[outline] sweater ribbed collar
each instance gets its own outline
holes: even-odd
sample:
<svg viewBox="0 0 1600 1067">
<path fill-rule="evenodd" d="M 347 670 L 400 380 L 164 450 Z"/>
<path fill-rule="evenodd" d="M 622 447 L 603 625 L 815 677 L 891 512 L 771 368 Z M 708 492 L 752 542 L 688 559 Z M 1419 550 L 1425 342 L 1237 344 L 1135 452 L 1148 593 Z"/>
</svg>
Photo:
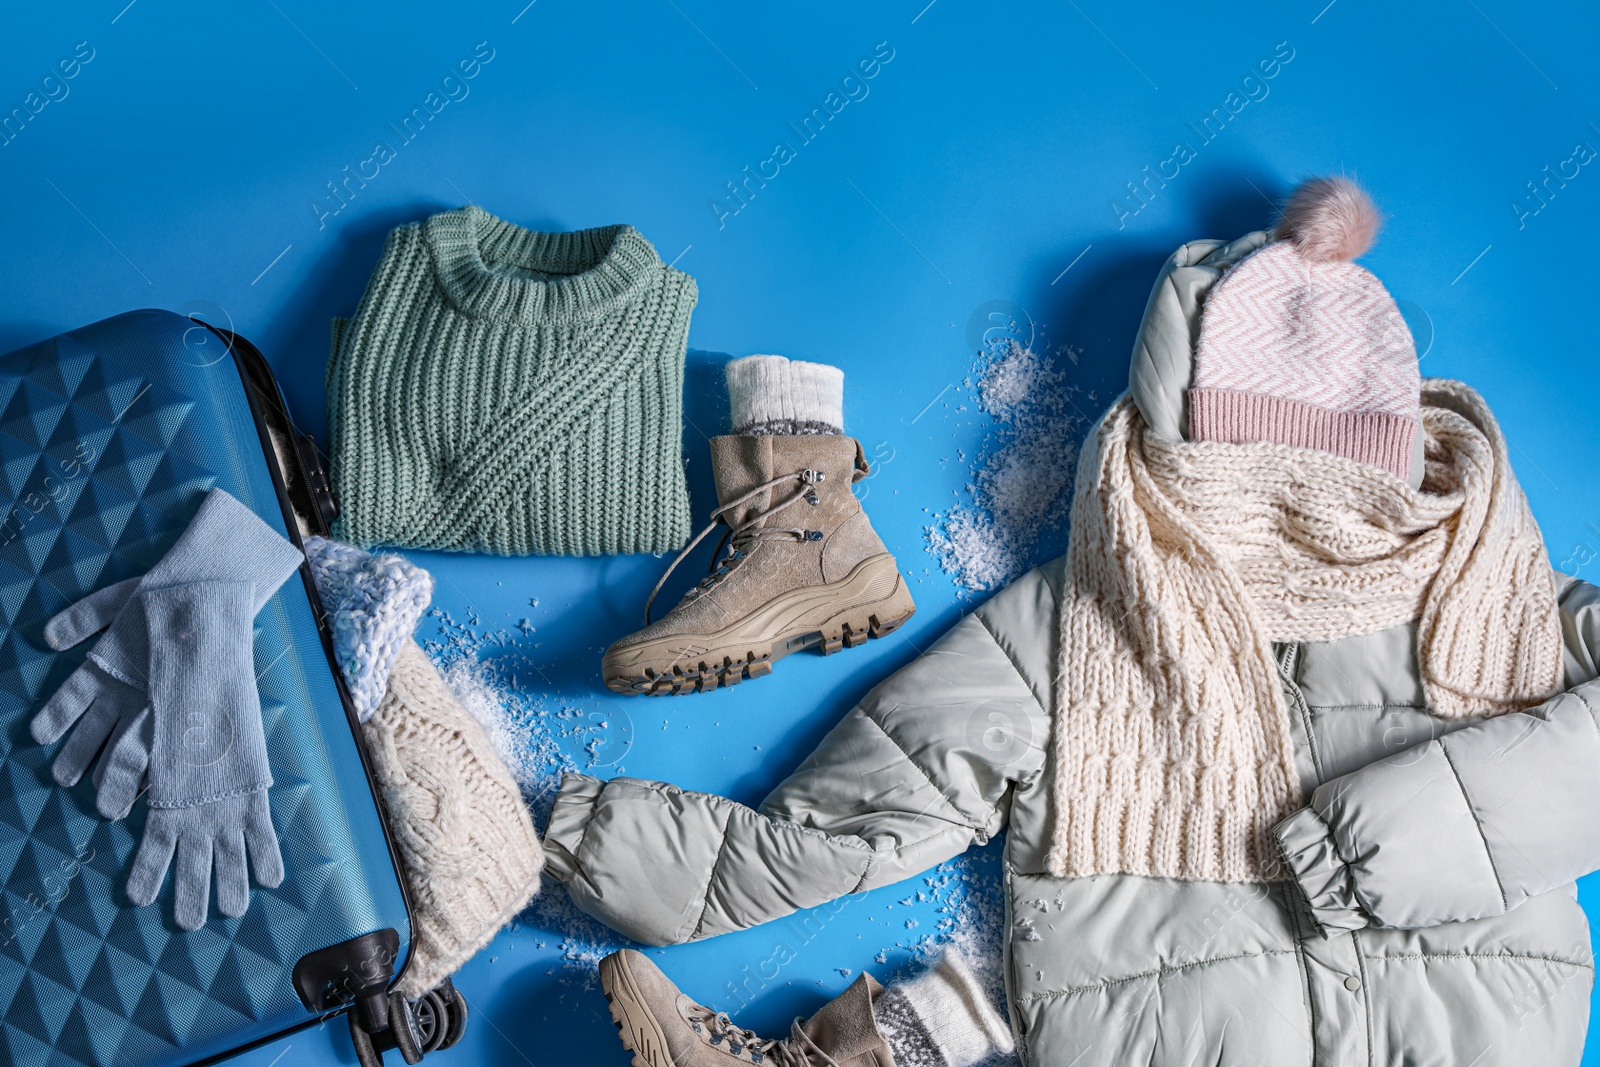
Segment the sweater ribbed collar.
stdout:
<svg viewBox="0 0 1600 1067">
<path fill-rule="evenodd" d="M 537 232 L 506 222 L 477 207 L 471 206 L 430 216 L 423 225 L 424 243 L 428 247 L 440 286 L 459 309 L 470 316 L 525 324 L 596 319 L 633 300 L 665 268 L 652 245 L 634 228 L 624 224 L 560 233 Z"/>
</svg>

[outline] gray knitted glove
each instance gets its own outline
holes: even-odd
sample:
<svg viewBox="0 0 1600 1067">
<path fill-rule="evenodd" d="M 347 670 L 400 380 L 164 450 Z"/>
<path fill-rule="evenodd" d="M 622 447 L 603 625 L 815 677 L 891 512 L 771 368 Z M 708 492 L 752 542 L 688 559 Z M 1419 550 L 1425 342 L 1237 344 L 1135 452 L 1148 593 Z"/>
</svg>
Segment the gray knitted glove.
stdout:
<svg viewBox="0 0 1600 1067">
<path fill-rule="evenodd" d="M 254 671 L 252 640 L 255 592 L 248 582 L 199 582 L 141 591 L 137 598 L 151 638 L 148 683 L 153 731 L 150 749 L 148 811 L 144 834 L 127 882 L 128 897 L 136 906 L 154 902 L 175 856 L 175 920 L 184 930 L 198 929 L 206 922 L 213 868 L 216 876 L 218 910 L 232 918 L 246 911 L 250 895 L 246 854 L 260 884 L 271 889 L 282 881 L 284 871 L 267 799 L 271 780 Z"/>
<path fill-rule="evenodd" d="M 53 763 L 54 779 L 63 786 L 75 785 L 103 747 L 108 752 L 96 774 L 97 808 L 106 818 L 119 818 L 128 812 L 142 784 L 152 736 L 146 691 L 150 640 L 136 593 L 176 584 L 201 581 L 238 581 L 251 590 L 250 620 L 300 564 L 299 551 L 235 498 L 218 488 L 208 492 L 193 520 L 166 555 L 142 577 L 124 580 L 79 600 L 49 620 L 43 633 L 51 649 L 65 650 L 104 630 L 83 664 L 62 685 L 31 722 L 34 740 L 46 745 L 73 731 Z"/>
</svg>

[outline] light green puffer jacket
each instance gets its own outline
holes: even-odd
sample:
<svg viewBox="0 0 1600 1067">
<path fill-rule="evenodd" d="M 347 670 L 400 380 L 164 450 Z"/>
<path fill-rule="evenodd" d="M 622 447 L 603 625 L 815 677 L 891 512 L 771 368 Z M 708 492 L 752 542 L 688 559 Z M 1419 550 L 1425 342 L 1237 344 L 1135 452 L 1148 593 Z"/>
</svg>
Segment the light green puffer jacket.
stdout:
<svg viewBox="0 0 1600 1067">
<path fill-rule="evenodd" d="M 637 940 L 662 945 L 713 936 L 915 875 L 1006 829 L 1007 1003 L 1022 1055 L 1032 1067 L 1379 1065 L 1386 1067 L 1567 1067 L 1581 1060 L 1594 969 L 1588 926 L 1572 881 L 1600 865 L 1600 589 L 1559 575 L 1568 692 L 1531 711 L 1475 722 L 1435 718 L 1424 706 L 1412 625 L 1337 641 L 1277 647 L 1306 806 L 1278 829 L 1298 882 L 1223 884 L 1108 875 L 1063 880 L 1046 874 L 1051 784 L 1046 752 L 1054 701 L 1061 559 L 1025 575 L 966 618 L 917 660 L 876 687 L 758 809 L 642 779 L 566 777 L 545 840 L 549 868 L 584 909 Z M 1224 267 L 1266 240 L 1255 233 L 1234 243 L 1195 242 L 1174 253 L 1151 296 L 1130 376 L 1135 400 L 1156 432 L 1181 435 L 1199 304 Z"/>
</svg>

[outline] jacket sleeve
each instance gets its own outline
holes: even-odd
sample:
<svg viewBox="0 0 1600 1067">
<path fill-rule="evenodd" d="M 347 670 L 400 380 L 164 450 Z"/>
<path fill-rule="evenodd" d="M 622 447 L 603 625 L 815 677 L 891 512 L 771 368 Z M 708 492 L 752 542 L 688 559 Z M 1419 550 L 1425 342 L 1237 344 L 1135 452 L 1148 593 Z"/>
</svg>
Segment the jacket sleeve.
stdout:
<svg viewBox="0 0 1600 1067">
<path fill-rule="evenodd" d="M 913 662 L 876 687 L 827 735 L 818 748 L 758 809 L 655 781 L 565 775 L 546 832 L 547 870 L 566 884 L 576 906 L 637 941 L 658 945 L 692 941 L 764 922 L 844 896 L 903 880 L 987 840 L 1005 825 L 1013 784 L 1041 772 L 1047 739 L 1048 659 L 1057 588 L 1044 567 L 1024 576 L 956 626 Z"/>
<path fill-rule="evenodd" d="M 1322 784 L 1309 804 L 1273 829 L 1282 854 L 1324 935 L 1370 926 L 1408 929 L 1501 914 L 1536 896 L 1600 868 L 1600 679 L 1600 589 L 1558 575 L 1565 646 L 1565 692 L 1530 710 L 1481 721 Z"/>
</svg>

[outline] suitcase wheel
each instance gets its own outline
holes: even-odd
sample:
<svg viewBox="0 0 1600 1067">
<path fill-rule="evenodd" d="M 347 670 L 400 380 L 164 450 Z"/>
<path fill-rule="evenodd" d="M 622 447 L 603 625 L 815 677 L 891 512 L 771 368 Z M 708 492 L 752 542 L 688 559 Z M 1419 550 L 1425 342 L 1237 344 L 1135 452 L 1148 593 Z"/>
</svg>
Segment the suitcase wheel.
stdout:
<svg viewBox="0 0 1600 1067">
<path fill-rule="evenodd" d="M 465 1031 L 468 1015 L 468 1008 L 466 1000 L 447 978 L 442 984 L 412 1004 L 422 1051 L 428 1053 L 449 1049 L 459 1042 Z"/>
<path fill-rule="evenodd" d="M 360 1067 L 383 1067 L 382 1053 L 375 1048 L 372 1037 L 359 1023 L 353 1010 L 347 1016 L 351 1038 Z"/>
<path fill-rule="evenodd" d="M 420 1063 L 424 1055 L 423 1042 L 414 1008 L 400 993 L 389 994 L 386 1011 L 387 1027 L 371 1032 L 363 1022 L 364 1012 L 354 1009 L 347 1013 L 350 1034 L 360 1067 L 383 1067 L 383 1053 L 389 1049 L 398 1049 L 405 1063 L 411 1066 Z M 369 1024 L 382 1027 L 383 1022 Z"/>
<path fill-rule="evenodd" d="M 389 1008 L 389 1032 L 406 1064 L 413 1065 L 420 1063 L 424 1056 L 416 1016 L 411 1004 L 398 992 L 390 995 Z"/>
</svg>

